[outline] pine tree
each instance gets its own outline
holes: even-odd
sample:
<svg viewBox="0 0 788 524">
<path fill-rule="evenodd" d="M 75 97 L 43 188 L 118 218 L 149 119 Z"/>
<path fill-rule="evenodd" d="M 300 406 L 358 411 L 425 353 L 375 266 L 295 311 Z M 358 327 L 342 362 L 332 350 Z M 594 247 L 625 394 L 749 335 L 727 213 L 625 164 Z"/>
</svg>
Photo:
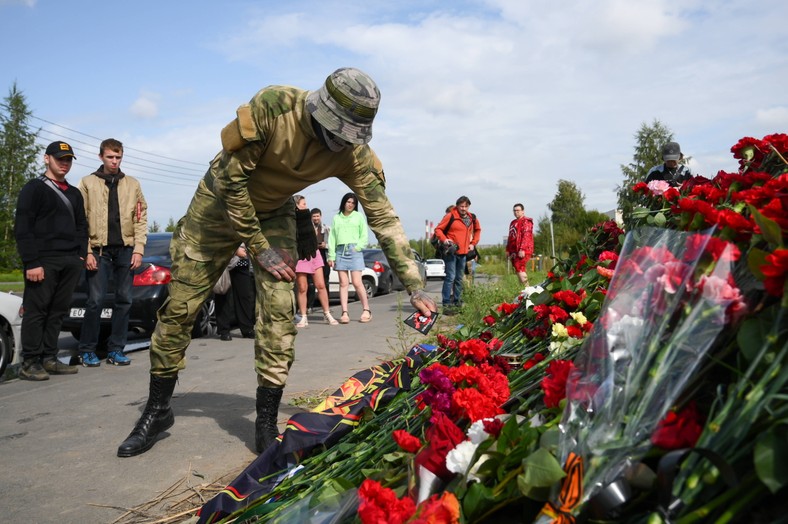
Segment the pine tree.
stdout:
<svg viewBox="0 0 788 524">
<path fill-rule="evenodd" d="M 164 230 L 166 232 L 174 232 L 177 226 L 177 224 L 174 219 L 170 217 L 166 226 Z"/>
<path fill-rule="evenodd" d="M 41 152 L 41 147 L 36 144 L 38 130 L 32 132 L 29 121 L 32 116 L 24 96 L 14 83 L 0 107 L 0 270 L 6 271 L 20 267 L 13 230 L 18 194 L 25 183 L 39 174 Z"/>
<path fill-rule="evenodd" d="M 628 229 L 631 221 L 631 213 L 638 201 L 638 196 L 632 191 L 632 187 L 639 182 L 645 181 L 648 171 L 653 167 L 662 163 L 661 151 L 662 145 L 673 140 L 673 133 L 668 127 L 662 124 L 659 120 L 655 119 L 651 125 L 643 124 L 634 136 L 636 141 L 635 150 L 632 163 L 620 166 L 624 179 L 621 186 L 617 186 L 618 208 L 622 214 L 625 229 Z"/>
</svg>

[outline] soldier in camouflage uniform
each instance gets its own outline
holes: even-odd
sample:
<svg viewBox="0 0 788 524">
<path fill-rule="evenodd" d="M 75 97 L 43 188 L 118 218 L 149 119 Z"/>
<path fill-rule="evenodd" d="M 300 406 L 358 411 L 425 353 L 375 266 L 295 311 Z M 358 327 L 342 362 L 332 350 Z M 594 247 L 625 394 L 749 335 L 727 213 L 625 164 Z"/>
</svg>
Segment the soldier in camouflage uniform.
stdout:
<svg viewBox="0 0 788 524">
<path fill-rule="evenodd" d="M 168 299 L 160 310 L 150 349 L 151 367 L 150 392 L 146 408 L 128 438 L 119 446 L 118 457 L 135 456 L 151 448 L 159 434 L 174 424 L 170 401 L 179 370 L 185 367 L 185 353 L 197 314 L 240 242 L 245 243 L 254 263 L 258 314 L 255 330 L 255 351 L 258 380 L 255 448 L 261 453 L 279 434 L 276 424 L 278 407 L 294 355 L 295 327 L 293 323 L 295 259 L 314 255 L 317 247 L 314 237 L 302 246 L 297 234 L 295 208 L 292 195 L 317 182 L 334 176 L 342 181 L 354 192 L 365 210 L 368 221 L 392 267 L 411 295 L 411 304 L 427 316 L 438 308 L 425 290 L 400 221 L 385 193 L 385 179 L 381 163 L 368 144 L 372 137 L 371 127 L 381 95 L 373 79 L 355 68 L 342 68 L 331 74 L 319 90 L 310 92 L 287 86 L 267 86 L 237 110 L 237 116 L 221 133 L 223 149 L 211 162 L 209 170 L 199 184 L 185 217 L 179 221 L 171 243 L 172 273 Z"/>
</svg>

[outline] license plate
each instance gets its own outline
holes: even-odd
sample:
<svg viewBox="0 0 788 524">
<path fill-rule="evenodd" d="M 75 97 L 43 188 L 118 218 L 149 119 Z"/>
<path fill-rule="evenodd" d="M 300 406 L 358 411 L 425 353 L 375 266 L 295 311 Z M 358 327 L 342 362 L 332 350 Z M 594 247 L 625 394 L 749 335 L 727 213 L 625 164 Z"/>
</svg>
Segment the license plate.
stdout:
<svg viewBox="0 0 788 524">
<path fill-rule="evenodd" d="M 70 313 L 70 318 L 84 318 L 85 314 L 85 308 L 71 308 Z M 112 318 L 112 308 L 103 308 L 100 314 L 100 318 L 107 319 Z"/>
</svg>

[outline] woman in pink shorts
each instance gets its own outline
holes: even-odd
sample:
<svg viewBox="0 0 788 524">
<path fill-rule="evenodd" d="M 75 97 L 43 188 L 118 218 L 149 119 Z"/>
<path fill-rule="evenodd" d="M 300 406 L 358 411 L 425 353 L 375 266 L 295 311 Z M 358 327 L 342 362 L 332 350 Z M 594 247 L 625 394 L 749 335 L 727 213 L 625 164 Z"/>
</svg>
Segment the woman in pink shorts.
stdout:
<svg viewBox="0 0 788 524">
<path fill-rule="evenodd" d="M 295 327 L 301 328 L 308 327 L 307 310 L 307 301 L 308 275 L 312 275 L 318 299 L 322 307 L 325 321 L 330 325 L 338 325 L 337 321 L 332 315 L 329 308 L 329 300 L 323 270 L 324 263 L 321 255 L 319 249 L 311 259 L 299 259 L 296 266 L 296 274 L 297 304 L 300 315 L 300 319 Z M 295 195 L 296 209 L 308 209 L 305 197 L 299 195 Z"/>
</svg>

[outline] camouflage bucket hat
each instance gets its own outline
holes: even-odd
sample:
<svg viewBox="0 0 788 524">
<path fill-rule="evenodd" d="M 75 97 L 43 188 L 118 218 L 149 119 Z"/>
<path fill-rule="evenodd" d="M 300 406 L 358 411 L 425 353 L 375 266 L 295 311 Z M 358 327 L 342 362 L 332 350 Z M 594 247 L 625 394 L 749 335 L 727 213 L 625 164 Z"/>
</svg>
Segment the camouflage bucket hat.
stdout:
<svg viewBox="0 0 788 524">
<path fill-rule="evenodd" d="M 380 92 L 375 83 L 368 75 L 355 68 L 340 68 L 328 76 L 324 84 L 319 90 L 310 92 L 307 97 L 306 107 L 309 112 L 326 130 L 352 144 L 367 144 L 372 138 L 372 123 L 380 101 Z"/>
</svg>

